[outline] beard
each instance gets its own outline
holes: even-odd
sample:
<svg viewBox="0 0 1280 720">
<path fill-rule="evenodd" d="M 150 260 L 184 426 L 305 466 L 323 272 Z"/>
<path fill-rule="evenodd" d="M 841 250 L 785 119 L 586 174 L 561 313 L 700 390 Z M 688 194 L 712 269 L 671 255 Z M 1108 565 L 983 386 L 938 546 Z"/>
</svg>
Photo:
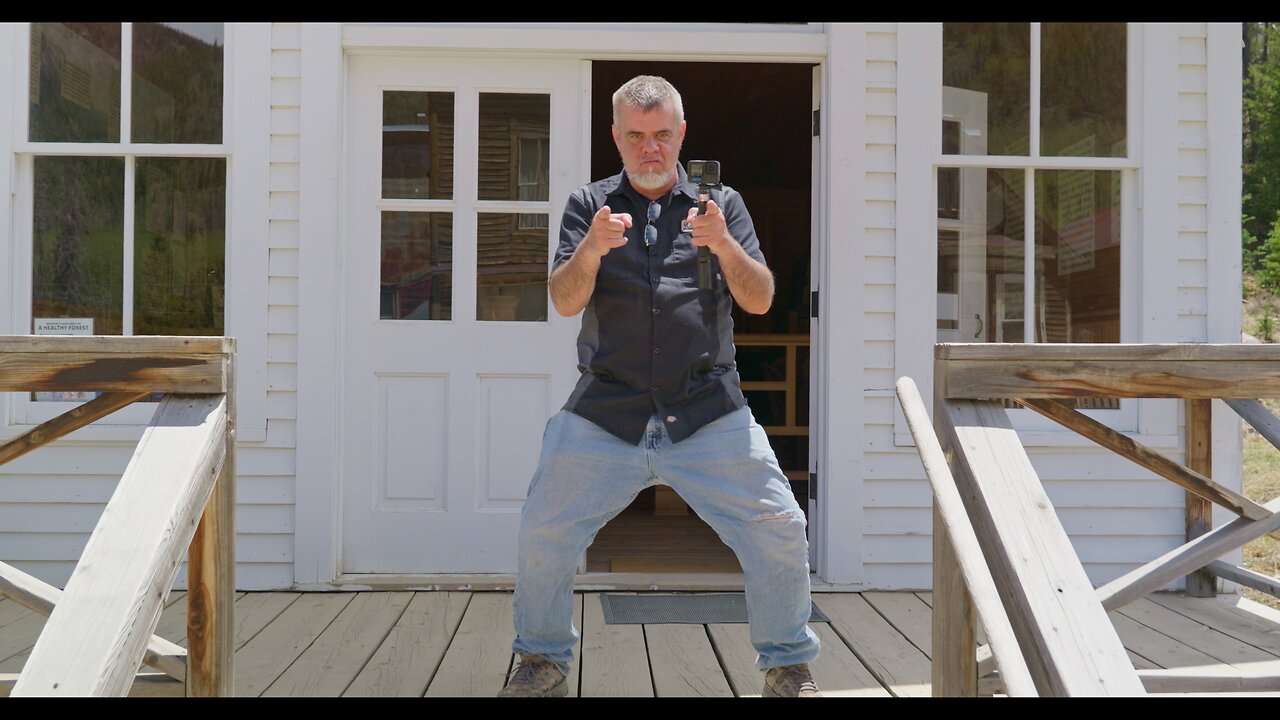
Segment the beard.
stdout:
<svg viewBox="0 0 1280 720">
<path fill-rule="evenodd" d="M 663 188 L 672 183 L 677 176 L 677 172 L 674 167 L 666 172 L 641 172 L 633 173 L 628 170 L 628 178 L 631 184 L 638 189 L 647 190 L 658 190 Z"/>
</svg>

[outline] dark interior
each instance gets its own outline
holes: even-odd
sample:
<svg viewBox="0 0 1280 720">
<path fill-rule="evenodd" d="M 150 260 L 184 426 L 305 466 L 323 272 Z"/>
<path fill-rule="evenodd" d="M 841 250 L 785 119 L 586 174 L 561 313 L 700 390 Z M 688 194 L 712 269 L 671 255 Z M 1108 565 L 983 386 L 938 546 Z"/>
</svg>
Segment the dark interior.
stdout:
<svg viewBox="0 0 1280 720">
<path fill-rule="evenodd" d="M 805 335 L 809 332 L 812 117 L 812 64 L 599 61 L 593 63 L 591 101 L 591 175 L 593 180 L 616 174 L 622 167 L 610 133 L 612 92 L 638 74 L 660 75 L 681 92 L 687 129 L 680 162 L 696 159 L 720 160 L 723 182 L 741 193 L 754 222 L 763 253 L 776 279 L 775 305 L 767 315 L 753 316 L 734 309 L 735 335 Z M 588 553 L 588 572 L 608 572 L 612 556 L 649 552 L 670 559 L 673 572 L 692 555 L 728 554 L 722 571 L 710 559 L 694 565 L 703 572 L 738 571 L 731 555 L 715 536 L 691 511 L 685 521 L 654 517 L 654 489 L 643 492 L 631 507 L 602 530 Z M 770 439 L 802 509 L 808 510 L 808 429 L 787 436 L 770 432 Z M 782 348 L 745 346 L 738 342 L 738 363 L 744 382 L 778 380 L 785 362 Z M 785 412 L 782 392 L 744 390 L 755 417 L 762 426 L 782 425 Z M 807 345 L 796 350 L 796 418 L 807 425 L 809 352 Z M 671 523 L 691 525 L 684 533 Z M 636 564 L 654 570 L 656 561 Z"/>
</svg>

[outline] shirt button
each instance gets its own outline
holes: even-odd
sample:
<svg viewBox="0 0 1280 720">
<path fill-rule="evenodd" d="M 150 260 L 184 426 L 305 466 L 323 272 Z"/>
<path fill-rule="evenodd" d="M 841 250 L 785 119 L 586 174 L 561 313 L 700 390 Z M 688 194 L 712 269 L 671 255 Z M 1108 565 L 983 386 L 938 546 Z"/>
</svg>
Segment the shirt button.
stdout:
<svg viewBox="0 0 1280 720">
<path fill-rule="evenodd" d="M 651 387 L 651 390 L 656 393 L 656 392 L 660 391 L 659 390 L 658 386 L 655 385 Z"/>
<path fill-rule="evenodd" d="M 653 350 L 653 354 L 657 355 L 660 353 L 660 349 L 658 347 L 654 347 Z"/>
<path fill-rule="evenodd" d="M 678 419 L 674 416 L 670 416 L 669 414 L 666 419 L 667 423 L 672 423 L 676 421 Z"/>
<path fill-rule="evenodd" d="M 658 308 L 654 308 L 652 312 L 656 316 L 661 315 L 661 310 Z"/>
</svg>

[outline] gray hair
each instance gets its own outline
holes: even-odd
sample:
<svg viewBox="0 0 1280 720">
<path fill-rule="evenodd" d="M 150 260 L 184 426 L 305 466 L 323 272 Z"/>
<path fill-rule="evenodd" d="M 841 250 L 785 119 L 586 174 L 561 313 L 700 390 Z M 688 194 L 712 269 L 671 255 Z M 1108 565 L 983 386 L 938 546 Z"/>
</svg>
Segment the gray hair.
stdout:
<svg viewBox="0 0 1280 720">
<path fill-rule="evenodd" d="M 662 77 L 647 75 L 639 75 L 619 87 L 612 96 L 613 118 L 614 127 L 618 126 L 620 109 L 623 103 L 647 112 L 661 107 L 668 102 L 672 102 L 676 123 L 684 121 L 684 114 L 681 96 L 674 86 Z"/>
</svg>

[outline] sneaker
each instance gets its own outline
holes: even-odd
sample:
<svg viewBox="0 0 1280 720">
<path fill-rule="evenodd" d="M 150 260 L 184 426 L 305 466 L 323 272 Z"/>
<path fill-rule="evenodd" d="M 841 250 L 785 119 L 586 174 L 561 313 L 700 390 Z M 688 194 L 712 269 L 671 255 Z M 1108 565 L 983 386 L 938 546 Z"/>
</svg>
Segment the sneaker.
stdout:
<svg viewBox="0 0 1280 720">
<path fill-rule="evenodd" d="M 810 672 L 808 664 L 797 664 L 770 668 L 766 671 L 764 687 L 762 693 L 763 697 L 823 697 Z"/>
<path fill-rule="evenodd" d="M 566 677 L 555 664 L 539 656 L 523 656 L 512 672 L 504 688 L 498 693 L 498 697 L 559 697 L 566 696 L 568 692 Z"/>
</svg>

